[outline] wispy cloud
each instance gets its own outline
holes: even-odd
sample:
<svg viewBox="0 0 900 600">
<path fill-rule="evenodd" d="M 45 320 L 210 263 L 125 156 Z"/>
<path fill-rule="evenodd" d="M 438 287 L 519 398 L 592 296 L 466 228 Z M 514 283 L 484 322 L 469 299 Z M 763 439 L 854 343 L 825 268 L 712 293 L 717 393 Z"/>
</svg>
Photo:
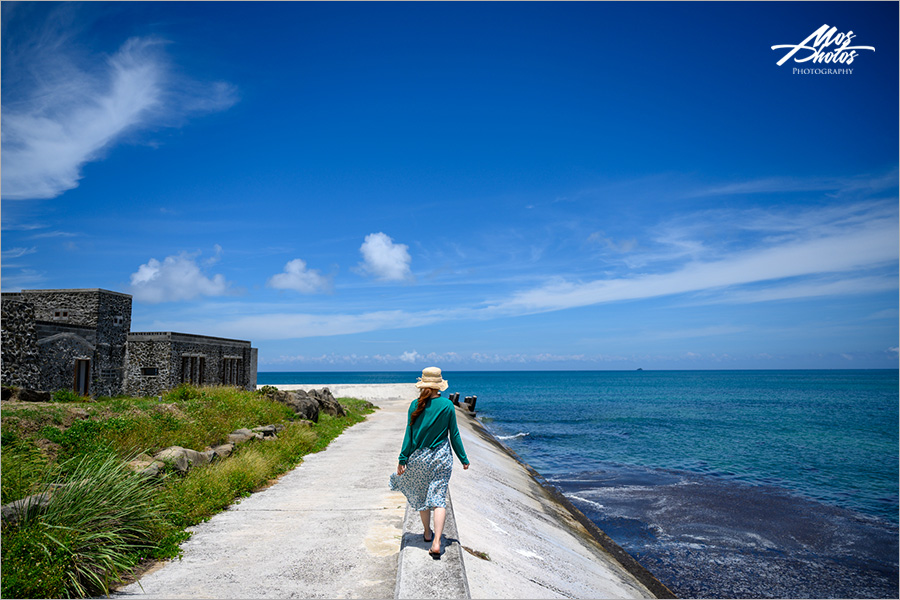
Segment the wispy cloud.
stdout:
<svg viewBox="0 0 900 600">
<path fill-rule="evenodd" d="M 84 164 L 99 159 L 128 133 L 146 127 L 178 124 L 189 114 L 221 110 L 233 104 L 237 98 L 234 87 L 223 83 L 204 85 L 173 72 L 164 51 L 166 41 L 152 37 L 134 37 L 125 41 L 115 53 L 107 57 L 98 54 L 86 57 L 75 51 L 77 42 L 50 24 L 44 24 L 43 29 L 4 27 L 4 36 L 13 40 L 4 42 L 4 100 L 2 114 L 2 194 L 4 200 L 53 198 L 78 185 Z"/>
<path fill-rule="evenodd" d="M 20 248 L 12 248 L 2 251 L 2 258 L 4 262 L 11 259 L 19 258 L 21 257 L 38 252 L 36 247 L 26 248 L 18 247 Z"/>
<path fill-rule="evenodd" d="M 267 282 L 267 286 L 277 289 L 293 290 L 305 294 L 327 291 L 332 286 L 329 278 L 321 274 L 318 270 L 308 269 L 306 262 L 298 258 L 288 262 L 284 267 L 284 271 L 271 277 Z"/>
<path fill-rule="evenodd" d="M 57 230 L 51 231 L 34 234 L 28 237 L 31 239 L 62 238 L 77 237 L 79 234 L 72 232 Z"/>
<path fill-rule="evenodd" d="M 220 296 L 228 293 L 230 285 L 220 273 L 209 277 L 204 273 L 197 261 L 200 252 L 190 253 L 183 252 L 178 255 L 168 256 L 162 261 L 152 258 L 145 264 L 141 265 L 130 277 L 131 284 L 130 291 L 136 300 L 151 303 L 155 303 L 188 300 L 203 296 Z"/>
<path fill-rule="evenodd" d="M 412 274 L 410 268 L 411 259 L 407 245 L 392 242 L 392 238 L 381 232 L 368 234 L 359 250 L 363 257 L 363 262 L 358 266 L 361 271 L 384 281 L 397 281 L 412 280 Z"/>
<path fill-rule="evenodd" d="M 24 288 L 32 287 L 43 282 L 47 279 L 44 273 L 31 269 L 21 269 L 18 273 L 10 274 L 4 273 L 2 279 L 2 287 L 3 291 L 18 291 Z"/>
<path fill-rule="evenodd" d="M 519 292 L 491 307 L 499 312 L 542 312 L 616 301 L 635 300 L 718 289 L 747 284 L 831 273 L 842 273 L 896 263 L 898 256 L 898 232 L 896 219 L 876 218 L 861 225 L 814 238 L 798 240 L 736 252 L 717 260 L 692 261 L 674 270 L 662 273 L 586 281 L 569 281 L 563 278 L 557 278 L 538 288 Z M 835 293 L 838 288 L 820 286 L 819 292 Z"/>
<path fill-rule="evenodd" d="M 898 173 L 896 169 L 890 172 L 872 176 L 844 177 L 765 177 L 736 182 L 708 186 L 693 190 L 684 196 L 695 197 L 806 192 L 831 192 L 830 195 L 841 196 L 848 194 L 877 192 L 897 186 Z"/>
</svg>

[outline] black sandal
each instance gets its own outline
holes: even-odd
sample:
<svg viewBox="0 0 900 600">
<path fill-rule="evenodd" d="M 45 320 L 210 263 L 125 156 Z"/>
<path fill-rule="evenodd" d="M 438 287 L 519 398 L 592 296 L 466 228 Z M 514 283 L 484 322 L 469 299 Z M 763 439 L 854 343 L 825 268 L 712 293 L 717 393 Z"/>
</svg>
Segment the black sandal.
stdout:
<svg viewBox="0 0 900 600">
<path fill-rule="evenodd" d="M 427 538 L 423 532 L 423 539 L 425 542 L 429 542 L 433 541 L 433 537 L 430 539 Z"/>
<path fill-rule="evenodd" d="M 441 556 L 441 552 L 439 551 L 435 552 L 431 550 L 429 550 L 429 554 L 432 558 L 434 560 L 440 560 Z"/>
</svg>

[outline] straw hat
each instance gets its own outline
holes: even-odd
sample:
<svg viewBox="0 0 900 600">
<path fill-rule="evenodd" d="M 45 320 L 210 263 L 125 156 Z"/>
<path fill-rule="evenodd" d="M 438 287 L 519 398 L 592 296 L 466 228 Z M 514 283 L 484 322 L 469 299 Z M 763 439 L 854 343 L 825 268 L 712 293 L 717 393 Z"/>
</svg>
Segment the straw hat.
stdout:
<svg viewBox="0 0 900 600">
<path fill-rule="evenodd" d="M 415 384 L 418 389 L 429 388 L 443 391 L 447 389 L 449 385 L 447 381 L 442 378 L 441 368 L 433 367 L 428 367 L 422 371 L 422 377 L 418 377 L 418 383 Z"/>
</svg>

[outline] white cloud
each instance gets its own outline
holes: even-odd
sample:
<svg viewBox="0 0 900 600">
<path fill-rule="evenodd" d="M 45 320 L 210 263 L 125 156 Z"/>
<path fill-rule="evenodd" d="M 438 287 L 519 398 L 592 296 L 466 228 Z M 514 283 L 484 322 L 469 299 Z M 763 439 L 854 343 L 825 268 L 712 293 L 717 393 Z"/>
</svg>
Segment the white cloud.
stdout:
<svg viewBox="0 0 900 600">
<path fill-rule="evenodd" d="M 5 28 L 4 36 L 15 30 L 10 52 L 4 47 L 4 100 L 2 114 L 2 194 L 4 200 L 53 198 L 78 185 L 85 164 L 102 158 L 106 151 L 131 131 L 156 125 L 179 125 L 187 114 L 222 110 L 234 104 L 237 97 L 233 86 L 221 83 L 206 85 L 195 82 L 173 72 L 163 51 L 165 41 L 150 37 L 128 39 L 111 57 L 84 56 L 77 50 L 81 45 L 69 39 L 70 34 L 52 30 L 51 24 L 29 36 L 26 28 Z"/>
<path fill-rule="evenodd" d="M 323 291 L 330 288 L 330 279 L 316 270 L 308 269 L 306 262 L 298 258 L 288 262 L 284 268 L 284 272 L 274 275 L 268 280 L 267 285 L 272 288 L 293 290 L 305 294 Z"/>
<path fill-rule="evenodd" d="M 418 362 L 422 357 L 417 351 L 413 350 L 414 351 L 409 351 L 403 352 L 399 358 L 399 360 L 403 362 L 414 363 Z"/>
<path fill-rule="evenodd" d="M 157 42 L 146 39 L 131 39 L 109 60 L 102 78 L 92 81 L 85 72 L 73 73 L 75 81 L 80 82 L 78 94 L 72 95 L 72 81 L 50 81 L 35 91 L 36 101 L 10 109 L 4 107 L 2 119 L 3 133 L 2 183 L 4 199 L 51 198 L 77 186 L 84 163 L 98 159 L 102 151 L 124 132 L 141 122 L 147 112 L 161 101 L 163 69 L 154 55 Z"/>
<path fill-rule="evenodd" d="M 395 244 L 391 238 L 382 232 L 367 235 L 360 249 L 364 261 L 360 266 L 363 271 L 374 276 L 378 279 L 386 281 L 400 281 L 413 279 L 410 269 L 411 258 L 408 251 L 408 246 L 401 244 Z"/>
<path fill-rule="evenodd" d="M 26 248 L 17 247 L 2 251 L 2 258 L 4 261 L 17 258 L 37 252 L 36 247 Z"/>
<path fill-rule="evenodd" d="M 827 274 L 855 272 L 861 269 L 896 264 L 898 256 L 898 232 L 896 219 L 879 216 L 865 222 L 828 231 L 818 237 L 791 240 L 783 243 L 733 253 L 718 260 L 694 261 L 669 272 L 578 282 L 557 278 L 538 288 L 520 292 L 494 305 L 493 309 L 502 313 L 544 312 L 608 302 L 641 299 L 718 289 L 739 285 L 763 282 L 777 283 L 792 278 Z M 784 296 L 805 297 L 838 293 L 853 293 L 853 287 L 839 284 L 808 285 L 803 289 L 796 288 Z M 756 300 L 775 299 L 780 295 L 776 293 Z M 873 281 L 864 281 L 872 289 Z M 879 283 L 877 287 L 884 290 L 884 283 Z"/>
<path fill-rule="evenodd" d="M 131 292 L 136 300 L 151 303 L 188 300 L 201 296 L 221 296 L 228 292 L 229 284 L 221 274 L 217 274 L 210 278 L 203 273 L 196 260 L 199 253 L 190 254 L 183 252 L 176 256 L 168 256 L 161 262 L 153 258 L 139 267 L 137 271 L 131 275 Z"/>
</svg>

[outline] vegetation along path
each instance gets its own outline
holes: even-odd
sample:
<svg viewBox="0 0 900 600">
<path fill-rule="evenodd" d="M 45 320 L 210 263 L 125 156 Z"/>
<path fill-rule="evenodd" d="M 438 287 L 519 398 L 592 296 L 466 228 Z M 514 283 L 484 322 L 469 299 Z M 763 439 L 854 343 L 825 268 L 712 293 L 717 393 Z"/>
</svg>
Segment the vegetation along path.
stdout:
<svg viewBox="0 0 900 600">
<path fill-rule="evenodd" d="M 333 441 L 326 451 L 304 457 L 304 462 L 272 486 L 249 497 L 194 528 L 192 538 L 182 545 L 184 552 L 182 560 L 174 560 L 118 591 L 116 597 L 187 598 L 394 597 L 398 555 L 405 501 L 401 494 L 389 491 L 387 481 L 396 464 L 399 442 L 403 438 L 404 412 L 416 390 L 410 385 L 397 386 L 394 398 L 372 398 L 380 409 Z M 344 395 L 344 390 L 331 389 L 337 395 Z"/>
</svg>

